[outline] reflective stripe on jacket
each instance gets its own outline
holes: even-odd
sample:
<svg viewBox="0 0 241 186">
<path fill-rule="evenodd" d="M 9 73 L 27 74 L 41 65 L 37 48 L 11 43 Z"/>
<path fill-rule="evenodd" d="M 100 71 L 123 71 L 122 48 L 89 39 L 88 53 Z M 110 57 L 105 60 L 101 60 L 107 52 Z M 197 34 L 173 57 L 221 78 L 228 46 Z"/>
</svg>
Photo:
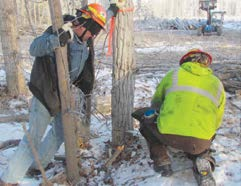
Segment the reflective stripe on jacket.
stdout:
<svg viewBox="0 0 241 186">
<path fill-rule="evenodd" d="M 225 101 L 225 92 L 222 84 L 218 78 L 212 74 L 212 69 L 201 67 L 198 63 L 188 62 L 182 65 L 178 70 L 170 71 L 162 80 L 158 86 L 152 100 L 152 104 L 157 103 L 161 105 L 160 114 L 157 120 L 159 132 L 163 134 L 174 134 L 184 136 L 189 136 L 207 140 L 212 138 L 221 123 L 224 111 Z"/>
</svg>

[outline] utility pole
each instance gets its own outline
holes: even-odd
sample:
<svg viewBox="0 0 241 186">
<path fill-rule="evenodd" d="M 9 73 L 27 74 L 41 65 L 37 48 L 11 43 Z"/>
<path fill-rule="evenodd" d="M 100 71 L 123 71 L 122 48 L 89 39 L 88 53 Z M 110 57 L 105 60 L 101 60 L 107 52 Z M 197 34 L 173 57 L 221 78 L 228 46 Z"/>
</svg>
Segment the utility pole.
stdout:
<svg viewBox="0 0 241 186">
<path fill-rule="evenodd" d="M 55 50 L 58 77 L 58 81 L 60 95 L 61 105 L 62 120 L 64 132 L 66 161 L 67 178 L 73 185 L 77 184 L 80 178 L 78 164 L 78 160 L 76 156 L 77 154 L 77 141 L 75 131 L 76 127 L 75 126 L 74 120 L 70 113 L 71 109 L 71 97 L 69 81 L 69 75 L 67 55 L 67 46 L 63 47 L 60 47 Z M 49 4 L 52 22 L 53 26 L 53 30 L 55 31 L 63 25 L 63 21 L 61 7 L 60 0 L 48 0 Z"/>
</svg>

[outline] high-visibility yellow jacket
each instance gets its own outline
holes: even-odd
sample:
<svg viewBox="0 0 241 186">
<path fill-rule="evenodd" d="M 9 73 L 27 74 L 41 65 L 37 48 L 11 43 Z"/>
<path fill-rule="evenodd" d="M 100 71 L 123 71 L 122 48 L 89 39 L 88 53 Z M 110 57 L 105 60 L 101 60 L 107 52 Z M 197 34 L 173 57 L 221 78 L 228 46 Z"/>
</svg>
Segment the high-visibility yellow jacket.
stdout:
<svg viewBox="0 0 241 186">
<path fill-rule="evenodd" d="M 221 124 L 226 100 L 225 92 L 222 83 L 217 77 L 212 74 L 212 70 L 209 68 L 203 67 L 198 63 L 192 62 L 188 62 L 181 65 L 180 69 L 170 71 L 162 80 L 158 86 L 152 100 L 152 105 L 160 105 L 160 113 L 157 119 L 158 131 L 163 134 L 172 134 L 184 136 L 189 136 L 207 140 L 211 139 Z"/>
</svg>

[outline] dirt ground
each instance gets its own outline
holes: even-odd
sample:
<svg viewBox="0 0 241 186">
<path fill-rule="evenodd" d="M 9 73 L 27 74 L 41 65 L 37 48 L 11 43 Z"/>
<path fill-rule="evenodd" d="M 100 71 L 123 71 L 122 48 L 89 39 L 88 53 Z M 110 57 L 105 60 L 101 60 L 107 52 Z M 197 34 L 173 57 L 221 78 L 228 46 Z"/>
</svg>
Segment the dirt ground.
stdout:
<svg viewBox="0 0 241 186">
<path fill-rule="evenodd" d="M 155 52 L 153 52 L 149 55 L 145 55 L 145 53 L 138 53 L 136 58 L 137 66 L 142 65 L 158 65 L 163 64 L 163 66 L 170 64 L 175 65 L 184 53 L 193 48 L 199 47 L 204 50 L 212 54 L 214 63 L 225 63 L 225 65 L 229 63 L 234 64 L 241 64 L 241 31 L 225 30 L 222 36 L 210 35 L 212 36 L 197 36 L 195 31 L 184 31 L 172 30 L 174 31 L 167 30 L 169 31 L 147 32 L 138 32 L 135 36 L 135 47 L 142 48 L 147 48 L 149 47 L 154 48 L 155 46 L 160 47 L 161 43 L 163 46 L 162 50 Z M 148 64 L 145 62 L 148 61 Z"/>
</svg>

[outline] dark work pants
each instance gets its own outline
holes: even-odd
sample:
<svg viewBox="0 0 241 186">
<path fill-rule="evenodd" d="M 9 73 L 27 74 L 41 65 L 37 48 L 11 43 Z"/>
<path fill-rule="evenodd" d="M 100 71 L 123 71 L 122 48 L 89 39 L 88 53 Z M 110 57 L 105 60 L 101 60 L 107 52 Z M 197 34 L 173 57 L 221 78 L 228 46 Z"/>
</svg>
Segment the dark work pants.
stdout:
<svg viewBox="0 0 241 186">
<path fill-rule="evenodd" d="M 157 125 L 158 124 L 154 123 L 154 119 L 151 121 L 145 120 L 140 123 L 140 132 L 147 141 L 147 142 L 151 144 L 155 144 L 160 143 L 183 151 L 191 155 L 198 155 L 204 153 L 210 149 L 211 143 L 213 139 L 207 140 L 192 137 L 176 135 L 168 134 L 161 134 L 158 130 Z"/>
</svg>

